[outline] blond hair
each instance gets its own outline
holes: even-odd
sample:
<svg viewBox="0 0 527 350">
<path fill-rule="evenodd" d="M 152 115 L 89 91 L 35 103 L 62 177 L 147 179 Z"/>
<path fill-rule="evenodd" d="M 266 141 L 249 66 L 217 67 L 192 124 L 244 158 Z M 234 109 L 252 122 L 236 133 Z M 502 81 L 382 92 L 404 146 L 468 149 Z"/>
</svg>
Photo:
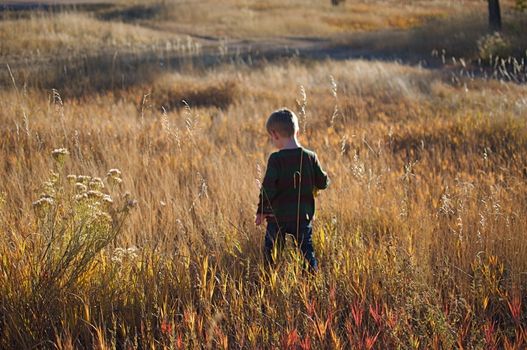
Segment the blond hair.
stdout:
<svg viewBox="0 0 527 350">
<path fill-rule="evenodd" d="M 294 112 L 286 108 L 282 108 L 273 112 L 269 117 L 266 124 L 266 128 L 268 132 L 274 131 L 283 137 L 292 137 L 299 130 L 299 126 L 298 119 Z"/>
</svg>

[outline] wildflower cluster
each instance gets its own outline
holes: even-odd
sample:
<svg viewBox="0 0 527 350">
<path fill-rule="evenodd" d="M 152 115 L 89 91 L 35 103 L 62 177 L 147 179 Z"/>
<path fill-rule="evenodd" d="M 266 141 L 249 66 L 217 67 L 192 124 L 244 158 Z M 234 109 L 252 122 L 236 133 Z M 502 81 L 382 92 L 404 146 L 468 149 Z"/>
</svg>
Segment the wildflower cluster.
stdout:
<svg viewBox="0 0 527 350">
<path fill-rule="evenodd" d="M 64 162 L 65 158 L 69 155 L 69 151 L 67 149 L 63 148 L 59 148 L 52 151 L 52 156 L 57 162 L 62 163 Z"/>
<path fill-rule="evenodd" d="M 59 174 L 51 170 L 49 179 L 43 183 L 43 190 L 40 195 L 40 198 L 32 203 L 33 207 L 38 218 L 43 218 L 47 216 L 50 212 L 50 210 L 54 207 L 55 203 L 55 199 L 58 193 L 57 189 L 60 178 Z"/>
<path fill-rule="evenodd" d="M 89 268 L 96 254 L 111 242 L 117 235 L 122 228 L 122 224 L 130 209 L 136 204 L 129 194 L 123 195 L 125 204 L 120 208 L 114 207 L 114 200 L 104 181 L 99 177 L 70 174 L 63 179 L 60 173 L 52 171 L 49 180 L 44 182 L 44 190 L 39 199 L 32 203 L 38 219 L 38 228 L 44 241 L 42 259 L 41 273 L 35 278 L 35 282 L 39 288 L 46 286 L 46 282 L 52 282 L 62 286 L 73 283 L 78 279 L 82 272 Z M 62 166 L 69 152 L 65 149 L 57 149 L 52 152 L 52 157 Z M 121 173 L 118 169 L 111 169 L 108 173 L 107 180 L 113 184 L 122 182 Z M 126 251 L 130 257 L 133 251 Z"/>
<path fill-rule="evenodd" d="M 138 258 L 138 252 L 139 252 L 138 248 L 134 247 L 124 248 L 119 247 L 114 249 L 113 256 L 112 255 L 111 259 L 113 262 L 121 264 L 128 261 L 133 261 Z"/>
<path fill-rule="evenodd" d="M 119 169 L 110 169 L 108 173 L 107 174 L 107 179 L 110 184 L 114 185 L 118 185 L 122 183 L 121 172 Z"/>
</svg>

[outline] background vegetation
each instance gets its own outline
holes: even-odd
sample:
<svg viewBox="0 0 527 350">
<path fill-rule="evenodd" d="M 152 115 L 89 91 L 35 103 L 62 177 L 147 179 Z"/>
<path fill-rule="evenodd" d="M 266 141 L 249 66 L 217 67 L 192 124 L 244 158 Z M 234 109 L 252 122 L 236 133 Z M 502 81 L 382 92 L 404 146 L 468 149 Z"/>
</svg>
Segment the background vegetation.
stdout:
<svg viewBox="0 0 527 350">
<path fill-rule="evenodd" d="M 525 56 L 519 51 L 522 32 L 513 30 L 525 17 L 505 6 L 504 33 L 487 38 L 485 15 L 479 23 L 463 11 L 485 10 L 485 2 L 403 2 L 396 1 L 348 2 L 337 11 L 329 4 L 310 2 L 297 12 L 299 1 L 232 1 L 223 4 L 171 2 L 54 9 L 50 12 L 3 12 L 1 50 L 3 87 L 0 100 L 0 308 L 0 348 L 205 348 L 522 349 L 527 345 L 527 224 L 527 113 Z M 319 196 L 314 238 L 321 269 L 315 277 L 305 273 L 291 241 L 276 270 L 265 270 L 261 253 L 264 231 L 253 224 L 259 186 L 271 148 L 263 127 L 269 113 L 282 105 L 295 109 L 301 119 L 301 144 L 316 151 L 333 181 L 330 188 Z M 359 47 L 382 60 L 342 59 L 342 49 Z M 435 70 L 405 61 L 392 61 L 388 55 L 406 52 L 435 65 Z M 313 25 L 282 27 L 278 14 L 297 15 L 290 23 L 313 17 Z M 246 30 L 237 30 L 239 10 L 257 14 Z M 269 51 L 287 43 L 297 44 L 300 54 Z M 315 53 L 302 37 L 311 35 L 325 45 Z M 381 31 L 341 36 L 340 31 L 376 29 Z M 362 25 L 351 18 L 363 8 Z M 504 48 L 512 49 L 510 59 L 496 52 Z M 247 48 L 253 44 L 263 51 L 258 55 Z M 452 33 L 436 25 L 447 22 Z M 189 26 L 201 19 L 204 26 Z"/>
</svg>

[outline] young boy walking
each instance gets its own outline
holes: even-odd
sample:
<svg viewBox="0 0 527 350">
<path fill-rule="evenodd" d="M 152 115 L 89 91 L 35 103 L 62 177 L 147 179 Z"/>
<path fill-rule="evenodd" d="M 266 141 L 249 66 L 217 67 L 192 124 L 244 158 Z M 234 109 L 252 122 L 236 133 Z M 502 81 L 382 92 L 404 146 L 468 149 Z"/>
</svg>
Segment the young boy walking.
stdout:
<svg viewBox="0 0 527 350">
<path fill-rule="evenodd" d="M 312 243 L 312 222 L 315 212 L 315 191 L 327 188 L 329 181 L 328 176 L 321 167 L 315 152 L 302 148 L 297 139 L 299 129 L 297 116 L 289 109 L 284 108 L 273 112 L 269 117 L 266 124 L 266 128 L 270 138 L 278 151 L 271 154 L 269 158 L 261 190 L 255 224 L 260 225 L 266 218 L 267 224 L 265 239 L 265 257 L 269 265 L 273 263 L 272 251 L 275 246 L 278 252 L 282 250 L 286 234 L 291 234 L 295 239 L 309 265 L 310 271 L 315 272 L 319 269 Z"/>
</svg>

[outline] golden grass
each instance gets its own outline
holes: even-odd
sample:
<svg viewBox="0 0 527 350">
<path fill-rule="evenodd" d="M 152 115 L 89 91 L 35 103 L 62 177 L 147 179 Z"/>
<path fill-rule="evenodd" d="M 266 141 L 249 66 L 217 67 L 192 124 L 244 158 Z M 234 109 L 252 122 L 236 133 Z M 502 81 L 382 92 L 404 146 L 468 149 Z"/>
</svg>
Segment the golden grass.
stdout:
<svg viewBox="0 0 527 350">
<path fill-rule="evenodd" d="M 261 38 L 294 36 L 307 37 L 326 37 L 332 35 L 359 31 L 398 28 L 406 28 L 421 24 L 430 18 L 446 15 L 454 10 L 438 3 L 429 3 L 409 4 L 399 1 L 389 4 L 382 5 L 376 2 L 352 2 L 344 3 L 337 7 L 332 6 L 329 1 L 301 1 L 297 0 L 281 1 L 274 0 L 258 1 L 248 1 L 230 0 L 219 3 L 215 1 L 202 1 L 195 3 L 166 2 L 168 11 L 165 15 L 166 20 L 157 20 L 152 24 L 157 28 L 172 31 L 219 37 L 240 38 Z M 200 27 L 194 24 L 200 22 Z"/>
<path fill-rule="evenodd" d="M 337 7 L 330 6 L 330 2 L 289 0 L 285 1 L 270 0 L 262 1 L 250 1 L 230 0 L 219 3 L 215 1 L 186 2 L 174 1 L 161 1 L 117 3 L 112 7 L 103 7 L 87 12 L 69 10 L 57 13 L 31 13 L 22 15 L 17 20 L 15 15 L 7 16 L 0 23 L 0 34 L 2 38 L 0 45 L 1 57 L 13 59 L 23 57 L 27 59 L 78 56 L 84 54 L 91 55 L 109 49 L 113 51 L 142 50 L 174 45 L 179 35 L 204 36 L 212 38 L 249 38 L 301 36 L 324 37 L 336 34 L 378 29 L 407 28 L 424 23 L 428 19 L 459 11 L 461 7 L 446 6 L 440 2 L 407 4 L 401 0 L 385 6 L 375 2 L 349 2 Z"/>
<path fill-rule="evenodd" d="M 437 73 L 393 63 L 357 61 L 306 63 L 292 62 L 258 67 L 235 65 L 158 77 L 152 83 L 78 99 L 62 100 L 39 90 L 1 92 L 0 115 L 1 198 L 0 219 L 0 346 L 74 348 L 158 347 L 163 348 L 404 348 L 522 348 L 527 342 L 525 323 L 526 270 L 527 147 L 525 86 L 503 83 L 451 84 Z M 281 106 L 296 108 L 302 85 L 307 95 L 306 116 L 301 116 L 302 144 L 315 150 L 333 180 L 330 189 L 319 196 L 314 240 L 322 272 L 313 278 L 303 273 L 296 252 L 288 247 L 277 270 L 265 271 L 261 257 L 263 230 L 252 225 L 258 189 L 267 154 L 271 151 L 263 126 L 268 113 Z M 52 278 L 42 272 L 41 256 L 49 224 L 37 221 L 31 203 L 39 198 L 51 167 L 63 178 L 68 174 L 104 175 L 115 166 L 122 171 L 123 185 L 106 189 L 114 198 L 113 210 L 119 210 L 125 190 L 139 201 L 116 240 L 95 255 L 71 284 L 66 284 L 74 274 L 68 269 Z M 50 157 L 51 150 L 64 146 L 71 152 L 61 168 Z M 205 103 L 219 87 L 229 96 L 221 106 Z M 65 193 L 53 208 L 68 208 L 70 184 L 57 182 Z M 190 109 L 174 100 L 194 94 Z M 167 99 L 174 101 L 166 115 L 159 110 Z M 57 226 L 68 218 L 66 210 L 57 213 Z"/>
<path fill-rule="evenodd" d="M 13 60 L 23 58 L 33 61 L 39 59 L 45 59 L 78 56 L 83 54 L 92 56 L 103 51 L 120 51 L 144 49 L 176 42 L 177 38 L 168 34 L 135 25 L 116 22 L 103 21 L 86 14 L 70 12 L 53 15 L 43 13 L 39 14 L 34 14 L 29 18 L 15 19 L 0 21 L 0 35 L 3 39 L 0 43 L 0 51 L 3 58 Z"/>
<path fill-rule="evenodd" d="M 504 47 L 494 44 L 484 44 L 486 38 L 491 37 L 488 33 L 488 22 L 486 18 L 474 13 L 483 12 L 482 8 L 470 13 L 454 13 L 447 16 L 432 18 L 420 25 L 415 25 L 403 31 L 388 31 L 345 36 L 335 38 L 334 43 L 368 55 L 395 57 L 413 58 L 430 62 L 435 60 L 442 64 L 453 64 L 452 59 L 464 58 L 469 64 L 474 63 L 479 59 L 488 60 L 490 50 L 493 57 L 517 57 L 520 61 L 525 55 L 526 32 L 519 29 L 527 26 L 527 20 L 522 13 L 506 11 L 503 16 L 503 29 L 500 35 Z M 400 27 L 404 27 L 401 23 Z"/>
<path fill-rule="evenodd" d="M 32 14 L 27 18 L 0 21 L 2 57 L 11 63 L 15 84 L 4 70 L 10 88 L 0 91 L 0 295 L 0 348 L 149 348 L 418 349 L 483 348 L 523 349 L 527 343 L 527 226 L 527 102 L 525 85 L 469 77 L 459 64 L 446 73 L 394 63 L 356 60 L 308 62 L 291 58 L 280 63 L 213 65 L 202 70 L 183 60 L 168 71 L 158 63 L 169 65 L 173 54 L 201 55 L 193 39 L 178 39 L 177 34 L 241 38 L 289 36 L 329 37 L 342 32 L 411 27 L 436 17 L 485 7 L 481 1 L 463 1 L 463 6 L 439 1 L 348 1 L 335 9 L 326 1 L 227 0 L 194 2 L 164 1 L 126 3 L 91 13 Z M 314 241 L 321 272 L 314 277 L 306 274 L 290 241 L 277 269 L 265 270 L 261 253 L 264 229 L 253 226 L 257 195 L 267 156 L 272 150 L 263 126 L 268 113 L 284 105 L 299 111 L 302 144 L 315 150 L 333 182 L 317 199 Z M 444 45 L 457 55 L 473 53 L 483 22 L 459 21 L 454 17 L 448 30 L 433 30 L 435 21 L 421 29 L 383 39 L 382 47 L 413 47 L 426 52 Z M 139 7 L 164 10 L 158 14 L 136 17 Z M 524 64 L 511 80 L 523 81 Z M 70 151 L 68 157 L 57 151 L 52 159 L 51 151 L 63 147 Z M 519 21 L 507 24 L 505 33 L 513 33 Z M 32 63 L 50 60 L 49 71 Z M 508 63 L 500 61 L 491 73 L 500 72 Z M 516 32 L 514 47 L 520 47 L 522 32 Z M 103 178 L 104 189 L 99 181 L 71 174 Z M 117 59 L 103 51 L 120 51 Z"/>
</svg>

